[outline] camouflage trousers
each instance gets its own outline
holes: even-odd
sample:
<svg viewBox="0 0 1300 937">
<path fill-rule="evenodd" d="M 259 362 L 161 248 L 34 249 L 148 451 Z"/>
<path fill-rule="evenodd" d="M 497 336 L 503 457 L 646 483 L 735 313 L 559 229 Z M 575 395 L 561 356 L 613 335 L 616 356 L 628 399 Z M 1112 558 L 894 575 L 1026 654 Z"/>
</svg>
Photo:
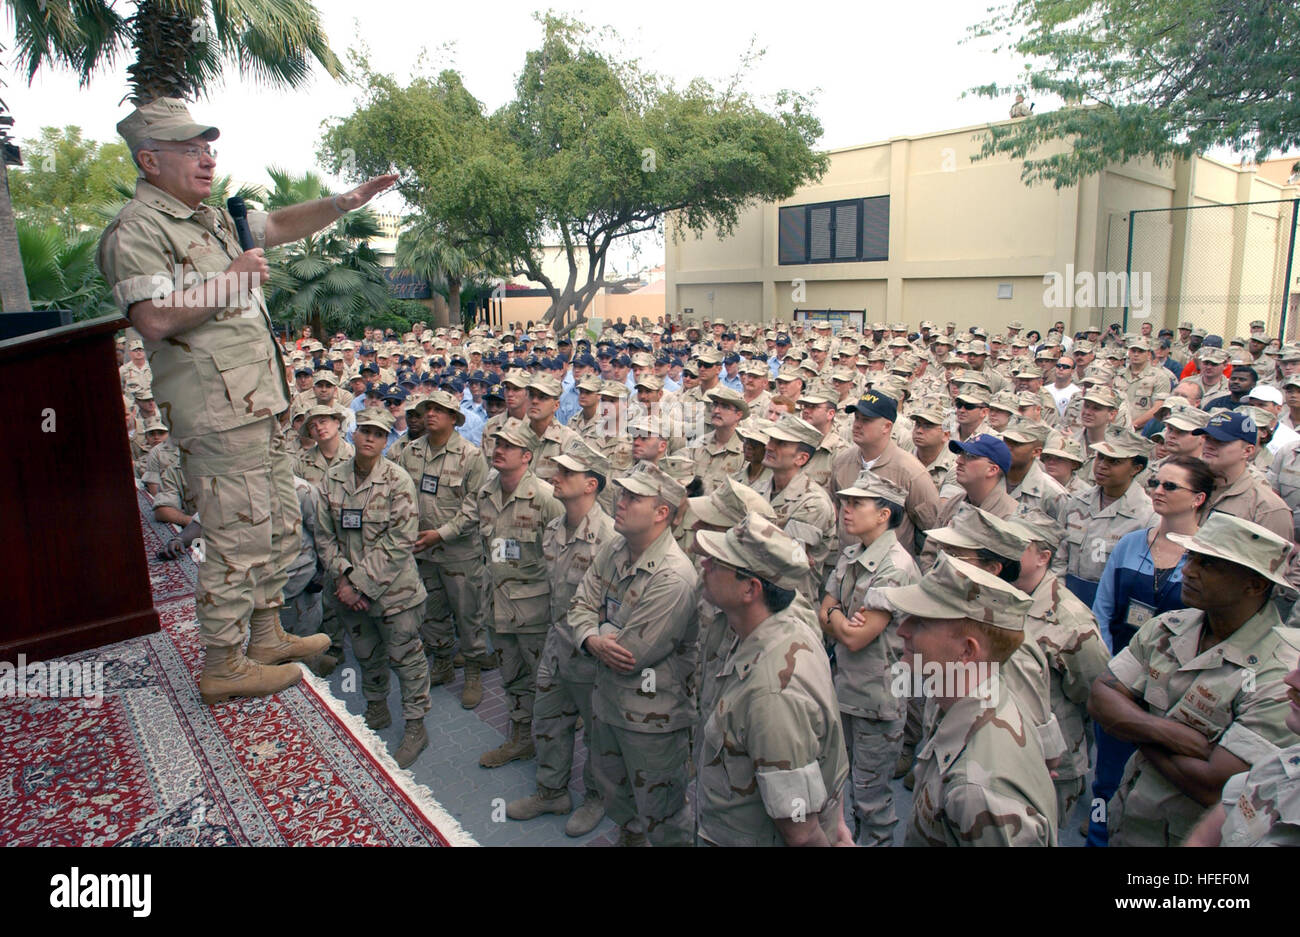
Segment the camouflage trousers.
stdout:
<svg viewBox="0 0 1300 937">
<path fill-rule="evenodd" d="M 545 633 L 505 633 L 494 630 L 492 635 L 495 648 L 501 652 L 500 670 L 508 704 L 509 717 L 512 723 L 522 723 L 526 728 L 532 724 L 536 691 L 536 672 L 546 637 Z"/>
<path fill-rule="evenodd" d="M 1057 797 L 1058 815 L 1058 825 L 1063 828 L 1067 825 L 1075 806 L 1085 790 L 1086 778 L 1080 777 L 1069 779 L 1057 778 L 1053 781 Z"/>
<path fill-rule="evenodd" d="M 428 663 L 423 653 L 419 635 L 420 606 L 388 615 L 378 615 L 371 612 L 358 612 L 340 605 L 338 611 L 339 621 L 351 635 L 353 650 L 362 672 L 362 693 L 367 702 L 388 699 L 390 668 L 397 673 L 402 701 L 402 715 L 405 720 L 422 719 L 431 707 Z"/>
<path fill-rule="evenodd" d="M 903 747 L 906 716 L 891 720 L 879 720 L 842 713 L 842 722 L 851 772 L 850 776 L 855 833 L 855 840 L 866 846 L 892 846 L 898 818 L 895 812 L 891 782 L 895 766 Z"/>
<path fill-rule="evenodd" d="M 339 660 L 343 659 L 345 630 L 338 617 L 340 605 L 335 593 L 336 581 L 333 575 L 326 572 L 324 579 L 322 618 L 319 631 L 330 638 L 330 645 L 326 652 Z"/>
<path fill-rule="evenodd" d="M 284 603 L 280 613 L 281 627 L 288 633 L 303 637 L 317 634 L 321 629 L 323 603 L 321 592 L 307 592 L 306 588 L 315 574 L 315 566 L 310 566 L 296 573 L 289 581 L 284 590 Z"/>
<path fill-rule="evenodd" d="M 302 521 L 289 458 L 277 421 L 269 417 L 261 422 L 223 432 L 178 441 L 181 472 L 194 498 L 202 529 L 195 612 L 205 646 L 236 647 L 244 640 L 254 610 L 281 608 L 289 569 L 300 554 Z"/>
<path fill-rule="evenodd" d="M 533 708 L 533 725 L 537 762 L 537 785 L 557 790 L 567 789 L 571 778 L 576 736 L 576 721 L 581 716 L 587 741 L 590 743 L 592 728 L 592 696 L 596 671 L 595 661 L 574 650 L 552 626 L 547 635 L 536 672 L 536 696 Z M 584 792 L 589 795 L 599 795 L 601 790 L 595 777 L 591 747 L 588 743 L 588 754 L 583 771 Z"/>
<path fill-rule="evenodd" d="M 594 716 L 589 757 L 595 761 L 595 774 L 601 786 L 608 816 L 630 833 L 643 833 L 652 845 L 690 845 L 694 839 L 694 824 L 686 798 L 689 730 L 685 728 L 667 733 L 641 733 L 606 724 Z"/>
<path fill-rule="evenodd" d="M 460 650 L 467 662 L 484 663 L 487 657 L 483 596 L 486 590 L 486 577 L 482 557 L 470 560 L 433 562 L 417 559 L 418 572 L 427 593 L 423 609 L 420 633 L 426 653 L 447 657 L 453 656 L 455 641 L 459 637 Z"/>
<path fill-rule="evenodd" d="M 915 750 L 920 745 L 923 732 L 922 725 L 922 718 L 924 706 L 924 700 L 920 697 L 908 697 L 901 754 L 906 756 L 909 762 L 914 761 Z"/>
</svg>

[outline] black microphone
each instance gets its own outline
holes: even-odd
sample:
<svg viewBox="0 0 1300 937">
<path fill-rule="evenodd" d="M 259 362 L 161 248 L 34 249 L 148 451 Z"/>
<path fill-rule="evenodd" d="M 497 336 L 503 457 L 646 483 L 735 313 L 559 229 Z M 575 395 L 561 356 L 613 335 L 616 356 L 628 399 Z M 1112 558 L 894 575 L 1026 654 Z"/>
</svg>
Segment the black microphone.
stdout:
<svg viewBox="0 0 1300 937">
<path fill-rule="evenodd" d="M 252 249 L 256 246 L 247 221 L 247 209 L 243 198 L 236 196 L 227 199 L 227 208 L 233 219 L 237 236 L 242 249 L 246 251 Z"/>
</svg>

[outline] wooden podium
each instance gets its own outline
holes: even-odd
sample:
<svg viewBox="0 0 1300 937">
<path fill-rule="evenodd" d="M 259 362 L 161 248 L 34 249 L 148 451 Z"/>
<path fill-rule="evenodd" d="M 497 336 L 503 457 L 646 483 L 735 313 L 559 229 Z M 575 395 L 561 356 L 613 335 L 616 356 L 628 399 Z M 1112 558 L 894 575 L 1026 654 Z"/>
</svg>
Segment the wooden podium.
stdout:
<svg viewBox="0 0 1300 937">
<path fill-rule="evenodd" d="M 0 341 L 0 393 L 6 415 L 6 454 L 0 462 L 0 561 L 4 570 L 4 607 L 0 614 L 0 660 L 15 662 L 21 653 L 30 661 L 47 659 L 159 631 L 159 619 L 153 605 L 114 348 L 114 333 L 128 325 L 122 316 L 109 316 Z"/>
</svg>

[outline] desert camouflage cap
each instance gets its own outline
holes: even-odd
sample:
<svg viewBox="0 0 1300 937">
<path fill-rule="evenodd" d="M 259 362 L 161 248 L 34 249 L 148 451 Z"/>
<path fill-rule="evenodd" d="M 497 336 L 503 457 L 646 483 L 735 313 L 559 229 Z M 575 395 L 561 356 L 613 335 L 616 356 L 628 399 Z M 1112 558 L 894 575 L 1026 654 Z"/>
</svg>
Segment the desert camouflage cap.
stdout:
<svg viewBox="0 0 1300 937">
<path fill-rule="evenodd" d="M 950 406 L 944 397 L 937 395 L 931 395 L 917 401 L 910 414 L 913 421 L 920 419 L 935 425 L 942 425 L 947 417 Z"/>
<path fill-rule="evenodd" d="M 1077 438 L 1057 432 L 1052 434 L 1048 439 L 1043 451 L 1042 456 L 1054 456 L 1076 462 L 1081 466 L 1088 460 L 1082 444 Z"/>
<path fill-rule="evenodd" d="M 304 437 L 309 437 L 308 430 L 316 417 L 333 417 L 342 426 L 346 421 L 346 415 L 342 410 L 334 406 L 316 404 L 305 411 L 305 420 L 300 430 L 300 434 Z"/>
<path fill-rule="evenodd" d="M 775 513 L 766 499 L 756 491 L 728 476 L 722 484 L 708 496 L 689 498 L 690 509 L 700 521 L 709 525 L 729 528 L 739 523 L 751 512 L 770 519 L 775 518 Z"/>
<path fill-rule="evenodd" d="M 1197 352 L 1197 356 L 1202 363 L 1219 364 L 1226 364 L 1229 359 L 1229 355 L 1227 351 L 1221 348 L 1201 346 L 1203 347 Z"/>
<path fill-rule="evenodd" d="M 574 385 L 579 391 L 599 393 L 603 388 L 604 380 L 597 375 L 590 374 L 585 376 Z"/>
<path fill-rule="evenodd" d="M 1031 598 L 1013 586 L 975 566 L 941 553 L 935 567 L 916 584 L 882 589 L 880 595 L 899 612 L 923 618 L 944 620 L 969 619 L 1009 631 L 1024 632 L 1026 614 L 1032 606 Z"/>
<path fill-rule="evenodd" d="M 696 543 L 701 552 L 728 565 L 751 572 L 756 576 L 784 589 L 797 589 L 807 580 L 808 558 L 803 546 L 787 534 L 770 519 L 753 512 L 726 532 L 701 531 L 696 534 Z"/>
<path fill-rule="evenodd" d="M 1149 458 L 1154 447 L 1150 440 L 1125 427 L 1117 427 L 1112 424 L 1107 429 L 1102 442 L 1094 444 L 1090 447 L 1096 453 L 1114 458 L 1125 458 L 1144 457 Z"/>
<path fill-rule="evenodd" d="M 852 367 L 840 365 L 834 368 L 831 373 L 831 380 L 835 382 L 851 383 L 857 380 L 857 372 Z"/>
<path fill-rule="evenodd" d="M 606 457 L 581 439 L 573 439 L 565 448 L 562 454 L 551 459 L 554 463 L 574 472 L 588 472 L 597 474 L 607 479 L 610 475 L 610 463 Z"/>
<path fill-rule="evenodd" d="M 501 383 L 504 385 L 509 385 L 518 389 L 523 389 L 528 387 L 532 380 L 532 376 L 526 370 L 515 368 L 507 371 Z"/>
<path fill-rule="evenodd" d="M 635 387 L 639 389 L 642 388 L 652 391 L 658 391 L 663 389 L 664 385 L 663 379 L 653 374 L 648 373 L 641 376 L 635 380 Z"/>
<path fill-rule="evenodd" d="M 492 438 L 497 438 L 517 447 L 531 450 L 536 436 L 529 431 L 523 420 L 511 418 L 507 420 L 491 434 Z"/>
<path fill-rule="evenodd" d="M 460 407 L 460 402 L 455 395 L 445 390 L 435 390 L 417 404 L 422 413 L 432 406 L 436 406 L 455 415 L 455 426 L 462 426 L 465 421 L 465 416 Z"/>
<path fill-rule="evenodd" d="M 1007 560 L 1019 560 L 1029 541 L 1020 533 L 1011 528 L 1006 521 L 967 503 L 962 503 L 949 526 L 927 530 L 927 540 L 932 540 L 944 546 L 971 550 L 976 549 L 986 549 Z"/>
<path fill-rule="evenodd" d="M 722 359 L 721 351 L 711 348 L 703 348 L 694 356 L 696 361 L 700 364 L 705 365 L 717 365 L 721 363 Z"/>
<path fill-rule="evenodd" d="M 784 417 L 780 422 L 773 425 L 768 431 L 769 439 L 805 444 L 816 448 L 821 445 L 825 437 L 823 433 L 811 424 L 798 417 L 791 414 Z"/>
<path fill-rule="evenodd" d="M 1035 508 L 1027 512 L 1010 517 L 1005 520 L 1007 526 L 1028 540 L 1044 543 L 1055 549 L 1063 537 L 1063 531 L 1055 520 L 1039 508 Z"/>
<path fill-rule="evenodd" d="M 611 380 L 604 380 L 598 394 L 605 397 L 612 397 L 621 399 L 629 396 L 629 391 L 625 383 Z"/>
<path fill-rule="evenodd" d="M 313 384 L 325 383 L 334 386 L 338 386 L 338 378 L 332 371 L 326 370 L 322 370 L 314 373 L 313 378 Z"/>
<path fill-rule="evenodd" d="M 878 498 L 901 506 L 906 502 L 908 491 L 890 480 L 877 475 L 869 470 L 864 470 L 849 488 L 838 490 L 837 495 L 841 497 Z"/>
<path fill-rule="evenodd" d="M 528 390 L 553 398 L 559 398 L 563 392 L 560 381 L 552 376 L 544 374 L 533 376 L 527 386 Z"/>
<path fill-rule="evenodd" d="M 1119 408 L 1119 401 L 1113 390 L 1108 386 L 1099 384 L 1088 389 L 1083 396 L 1084 401 L 1093 403 L 1099 406 L 1115 409 Z"/>
<path fill-rule="evenodd" d="M 135 109 L 125 118 L 117 124 L 117 130 L 133 152 L 146 140 L 168 141 L 172 142 L 189 140 L 198 137 L 211 141 L 218 138 L 220 131 L 214 126 L 200 124 L 191 117 L 185 102 L 177 98 L 166 97 L 156 99 Z"/>
<path fill-rule="evenodd" d="M 971 385 L 967 385 L 960 388 L 955 400 L 962 401 L 986 407 L 990 405 L 990 397 L 987 389 L 977 386 Z"/>
<path fill-rule="evenodd" d="M 382 429 L 385 434 L 390 433 L 393 428 L 395 421 L 394 417 L 385 409 L 379 408 L 368 408 L 360 411 L 356 416 L 356 427 L 370 426 Z"/>
<path fill-rule="evenodd" d="M 988 406 L 992 409 L 996 409 L 1013 414 L 1017 413 L 1020 405 L 1018 395 L 1009 391 L 1001 391 L 989 399 Z"/>
<path fill-rule="evenodd" d="M 661 469 L 684 486 L 688 485 L 695 476 L 695 463 L 693 458 L 680 452 L 662 457 L 657 464 Z"/>
<path fill-rule="evenodd" d="M 1127 339 L 1126 346 L 1129 350 L 1136 349 L 1142 351 L 1150 352 L 1152 348 L 1150 339 L 1142 336 L 1134 336 Z"/>
<path fill-rule="evenodd" d="M 1013 416 L 1002 434 L 1005 441 L 1021 444 L 1026 443 L 1035 443 L 1044 444 L 1051 433 L 1051 428 L 1045 423 L 1018 416 Z"/>
<path fill-rule="evenodd" d="M 144 432 L 160 431 L 167 432 L 168 428 L 161 418 L 159 414 L 156 413 L 145 421 L 143 428 Z"/>
<path fill-rule="evenodd" d="M 705 394 L 711 402 L 727 405 L 739 410 L 743 416 L 748 416 L 750 409 L 749 405 L 742 394 L 729 387 L 719 384 Z"/>
<path fill-rule="evenodd" d="M 615 479 L 614 483 L 635 495 L 658 497 L 672 504 L 679 504 L 685 495 L 685 488 L 667 472 L 652 463 L 639 462 L 633 470 L 623 477 Z"/>
<path fill-rule="evenodd" d="M 736 431 L 743 439 L 756 441 L 765 445 L 769 440 L 769 430 L 774 424 L 773 422 L 756 416 L 752 416 L 737 425 Z"/>
<path fill-rule="evenodd" d="M 1202 429 L 1208 424 L 1211 414 L 1193 405 L 1184 398 L 1177 396 L 1172 396 L 1166 399 L 1165 404 L 1169 411 L 1163 419 L 1165 424 L 1187 432 L 1193 432 L 1198 429 Z"/>
<path fill-rule="evenodd" d="M 1188 550 L 1228 561 L 1245 567 L 1287 589 L 1293 588 L 1285 577 L 1294 546 L 1261 525 L 1218 511 L 1210 513 L 1194 535 L 1168 534 L 1168 539 Z"/>
</svg>

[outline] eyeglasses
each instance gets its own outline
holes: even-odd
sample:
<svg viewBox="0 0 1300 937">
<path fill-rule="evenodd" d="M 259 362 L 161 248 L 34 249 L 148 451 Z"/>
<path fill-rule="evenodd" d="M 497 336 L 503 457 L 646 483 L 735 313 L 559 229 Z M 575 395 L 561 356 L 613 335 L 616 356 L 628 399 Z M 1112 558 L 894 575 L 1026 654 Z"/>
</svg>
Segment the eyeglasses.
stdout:
<svg viewBox="0 0 1300 937">
<path fill-rule="evenodd" d="M 149 149 L 155 152 L 163 150 L 170 152 L 181 154 L 191 161 L 198 161 L 201 157 L 205 157 L 215 161 L 218 155 L 216 149 L 209 147 L 188 146 L 182 149 L 178 149 L 166 147 L 154 147 Z"/>
<path fill-rule="evenodd" d="M 1072 369 L 1074 366 L 1072 362 L 1069 363 L 1065 362 L 1058 362 L 1055 366 L 1059 369 Z"/>
<path fill-rule="evenodd" d="M 970 410 L 974 410 L 982 408 L 985 405 L 981 404 L 968 402 L 967 401 L 957 400 L 956 405 L 957 409 Z"/>
<path fill-rule="evenodd" d="M 1162 488 L 1167 492 L 1172 492 L 1180 489 L 1190 491 L 1194 490 L 1189 487 L 1182 486 L 1170 481 L 1162 481 L 1155 478 L 1149 478 L 1146 484 L 1148 488 L 1154 491 L 1158 488 Z"/>
</svg>

